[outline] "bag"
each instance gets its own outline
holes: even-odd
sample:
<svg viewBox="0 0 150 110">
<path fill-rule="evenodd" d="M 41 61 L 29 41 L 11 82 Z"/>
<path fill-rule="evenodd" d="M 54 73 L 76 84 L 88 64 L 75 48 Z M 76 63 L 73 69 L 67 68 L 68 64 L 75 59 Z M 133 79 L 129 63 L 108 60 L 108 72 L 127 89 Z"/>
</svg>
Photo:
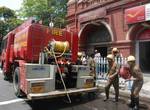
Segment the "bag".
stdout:
<svg viewBox="0 0 150 110">
<path fill-rule="evenodd" d="M 124 79 L 130 79 L 131 78 L 130 69 L 130 68 L 126 66 L 122 66 L 119 71 L 119 75 Z"/>
</svg>

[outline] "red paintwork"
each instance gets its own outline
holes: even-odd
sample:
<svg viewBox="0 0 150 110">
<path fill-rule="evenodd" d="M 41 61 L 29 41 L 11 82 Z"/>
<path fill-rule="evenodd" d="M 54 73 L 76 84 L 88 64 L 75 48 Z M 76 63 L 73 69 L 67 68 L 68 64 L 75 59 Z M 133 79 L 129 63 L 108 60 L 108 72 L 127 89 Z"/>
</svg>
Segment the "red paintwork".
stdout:
<svg viewBox="0 0 150 110">
<path fill-rule="evenodd" d="M 23 30 L 17 33 L 16 32 L 14 43 L 14 57 L 17 59 L 23 59 L 27 61 L 28 62 L 30 62 L 34 61 L 34 62 L 38 61 L 39 57 L 39 52 L 40 54 L 41 50 L 44 50 L 44 47 L 47 46 L 48 42 L 53 40 L 53 39 L 57 41 L 68 41 L 70 46 L 73 46 L 70 48 L 73 53 L 72 56 L 72 61 L 75 61 L 77 56 L 76 53 L 77 55 L 78 46 L 77 39 L 78 37 L 73 34 L 72 37 L 72 42 L 71 39 L 71 33 L 66 31 L 64 31 L 60 29 L 50 29 L 41 25 L 37 24 L 32 24 Z M 63 36 L 53 35 L 52 36 L 52 32 L 53 30 L 62 31 Z"/>
<path fill-rule="evenodd" d="M 23 92 L 27 94 L 28 87 L 26 86 L 28 86 L 27 83 L 26 77 L 25 64 L 26 62 L 23 60 L 19 60 L 19 64 L 20 68 L 19 66 L 20 76 L 20 88 Z"/>
<path fill-rule="evenodd" d="M 65 31 L 67 30 L 53 28 L 51 29 L 48 27 L 38 24 L 34 23 L 33 25 L 31 22 L 31 20 L 29 20 L 8 34 L 3 38 L 7 38 L 7 45 L 6 49 L 3 49 L 2 52 L 2 60 L 4 63 L 4 64 L 3 68 L 5 73 L 9 74 L 10 70 L 10 65 L 15 61 L 24 60 L 22 61 L 30 63 L 33 62 L 38 62 L 39 58 L 39 54 L 42 50 L 43 52 L 44 47 L 47 46 L 48 42 L 53 40 L 53 39 L 57 41 L 68 41 L 69 43 L 72 56 L 71 57 L 72 62 L 75 62 L 77 58 L 78 46 L 78 37 L 76 33 Z"/>
<path fill-rule="evenodd" d="M 129 24 L 140 22 L 146 21 L 145 20 L 145 5 L 141 5 L 143 6 L 139 6 L 131 8 L 125 10 L 125 15 L 126 23 Z"/>
<path fill-rule="evenodd" d="M 12 59 L 12 57 L 13 57 L 11 53 L 12 53 L 11 46 L 13 44 L 14 38 L 14 34 L 15 33 L 11 32 L 7 34 L 8 35 L 3 38 L 7 41 L 7 43 L 6 47 L 2 50 L 1 59 L 1 60 L 3 63 L 3 69 L 4 73 L 9 72 L 10 72 L 10 59 Z"/>
</svg>

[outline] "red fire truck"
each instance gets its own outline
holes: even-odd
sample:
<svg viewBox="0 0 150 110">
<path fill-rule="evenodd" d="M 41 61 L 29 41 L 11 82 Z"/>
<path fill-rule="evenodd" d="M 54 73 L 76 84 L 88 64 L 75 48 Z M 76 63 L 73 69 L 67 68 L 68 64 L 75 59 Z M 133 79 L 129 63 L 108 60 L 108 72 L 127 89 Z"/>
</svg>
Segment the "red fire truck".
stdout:
<svg viewBox="0 0 150 110">
<path fill-rule="evenodd" d="M 76 33 L 70 32 L 63 29 L 54 28 L 50 28 L 37 23 L 34 23 L 32 19 L 30 19 L 17 28 L 10 32 L 3 38 L 2 45 L 1 62 L 1 66 L 4 76 L 8 78 L 12 77 L 15 94 L 18 96 L 26 95 L 30 99 L 50 98 L 64 95 L 68 95 L 68 99 L 70 94 L 85 92 L 93 92 L 97 90 L 94 84 L 94 77 L 90 75 L 90 70 L 88 66 L 80 65 L 76 65 L 75 63 L 77 59 L 78 47 L 78 37 Z"/>
</svg>

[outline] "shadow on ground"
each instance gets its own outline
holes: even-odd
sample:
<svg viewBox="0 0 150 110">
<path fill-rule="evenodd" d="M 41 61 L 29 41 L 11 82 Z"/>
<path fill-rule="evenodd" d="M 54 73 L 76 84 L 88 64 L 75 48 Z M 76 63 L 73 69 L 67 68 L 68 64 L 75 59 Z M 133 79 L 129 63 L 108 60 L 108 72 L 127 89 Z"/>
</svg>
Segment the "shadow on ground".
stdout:
<svg viewBox="0 0 150 110">
<path fill-rule="evenodd" d="M 28 101 L 27 103 L 31 106 L 32 110 L 133 110 L 131 109 L 127 106 L 127 103 L 126 99 L 119 99 L 119 102 L 116 103 L 112 101 L 114 99 L 110 98 L 111 99 L 105 102 L 103 100 L 103 96 L 99 96 L 95 98 L 94 97 L 90 97 L 87 95 L 83 95 L 79 97 L 73 97 L 73 96 L 71 97 L 72 103 L 67 103 L 68 101 L 66 97 L 56 98 L 44 100 L 42 100 Z M 140 105 L 140 110 L 149 110 L 147 106 L 144 104 L 142 105 Z"/>
</svg>

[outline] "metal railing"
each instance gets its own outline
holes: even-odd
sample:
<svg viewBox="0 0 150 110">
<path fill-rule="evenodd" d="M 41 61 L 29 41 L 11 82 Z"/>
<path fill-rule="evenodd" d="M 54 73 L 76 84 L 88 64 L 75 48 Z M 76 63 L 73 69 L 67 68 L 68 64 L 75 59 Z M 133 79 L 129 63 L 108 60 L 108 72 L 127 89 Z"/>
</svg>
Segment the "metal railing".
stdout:
<svg viewBox="0 0 150 110">
<path fill-rule="evenodd" d="M 104 57 L 98 57 L 94 59 L 96 60 L 95 61 L 96 67 L 95 65 L 96 74 L 96 78 L 97 82 L 103 83 L 102 82 L 102 81 L 106 81 L 107 80 L 106 75 L 108 71 L 108 62 L 106 58 Z M 119 77 L 119 85 L 121 88 L 125 88 L 130 89 L 131 87 L 131 82 L 129 81 L 130 82 L 125 82 L 125 80 L 123 78 Z M 115 58 L 115 62 L 117 63 L 117 65 L 123 66 L 121 65 L 126 65 L 127 63 L 127 58 L 121 57 L 117 58 Z"/>
<path fill-rule="evenodd" d="M 95 66 L 96 72 L 97 79 L 99 77 L 104 78 L 105 75 L 108 71 L 108 62 L 106 58 L 104 57 L 98 57 L 93 60 L 95 60 L 96 68 Z M 123 66 L 121 65 L 126 65 L 127 64 L 126 59 L 127 58 L 121 57 L 117 58 L 115 58 L 115 61 L 118 65 Z"/>
</svg>

